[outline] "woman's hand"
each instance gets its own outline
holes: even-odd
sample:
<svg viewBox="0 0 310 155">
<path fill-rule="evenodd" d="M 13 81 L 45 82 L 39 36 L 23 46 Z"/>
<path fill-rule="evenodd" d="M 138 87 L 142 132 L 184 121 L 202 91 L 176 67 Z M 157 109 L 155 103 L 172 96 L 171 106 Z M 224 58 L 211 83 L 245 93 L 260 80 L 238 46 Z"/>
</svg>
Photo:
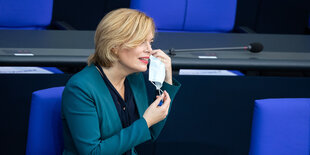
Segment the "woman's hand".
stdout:
<svg viewBox="0 0 310 155">
<path fill-rule="evenodd" d="M 157 96 L 157 98 L 146 110 L 143 115 L 143 116 L 146 121 L 149 128 L 153 125 L 165 119 L 168 114 L 169 109 L 171 100 L 169 95 L 165 90 L 164 92 L 161 96 Z M 159 103 L 162 98 L 164 103 L 160 106 L 158 106 Z"/>
<path fill-rule="evenodd" d="M 151 54 L 155 57 L 161 60 L 165 65 L 165 74 L 166 74 L 165 78 L 165 82 L 171 85 L 172 85 L 172 73 L 171 58 L 161 50 L 159 49 L 155 50 L 153 50 Z"/>
</svg>

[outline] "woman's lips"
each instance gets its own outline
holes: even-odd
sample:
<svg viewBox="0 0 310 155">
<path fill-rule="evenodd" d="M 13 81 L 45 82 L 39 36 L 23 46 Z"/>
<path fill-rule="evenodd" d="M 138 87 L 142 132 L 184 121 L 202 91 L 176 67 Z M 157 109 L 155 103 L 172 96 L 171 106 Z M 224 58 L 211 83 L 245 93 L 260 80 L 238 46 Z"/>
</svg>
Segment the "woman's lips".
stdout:
<svg viewBox="0 0 310 155">
<path fill-rule="evenodd" d="M 148 64 L 149 57 L 143 57 L 139 58 L 140 61 L 146 64 Z"/>
</svg>

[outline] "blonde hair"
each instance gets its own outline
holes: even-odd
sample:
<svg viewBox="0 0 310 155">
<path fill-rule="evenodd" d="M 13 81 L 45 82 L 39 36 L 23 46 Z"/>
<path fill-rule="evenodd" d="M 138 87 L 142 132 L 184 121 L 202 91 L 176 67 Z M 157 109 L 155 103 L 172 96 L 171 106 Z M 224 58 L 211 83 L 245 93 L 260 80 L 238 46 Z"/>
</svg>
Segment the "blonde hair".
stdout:
<svg viewBox="0 0 310 155">
<path fill-rule="evenodd" d="M 95 44 L 95 53 L 89 56 L 88 61 L 88 66 L 92 63 L 107 67 L 111 67 L 116 60 L 118 60 L 118 57 L 116 53 L 119 49 L 126 48 L 134 48 L 138 46 L 146 40 L 147 36 L 152 33 L 154 37 L 155 29 L 155 25 L 153 19 L 148 16 L 142 12 L 132 9 L 122 8 L 110 12 L 106 15 L 104 17 L 101 21 L 97 27 L 94 38 Z"/>
</svg>

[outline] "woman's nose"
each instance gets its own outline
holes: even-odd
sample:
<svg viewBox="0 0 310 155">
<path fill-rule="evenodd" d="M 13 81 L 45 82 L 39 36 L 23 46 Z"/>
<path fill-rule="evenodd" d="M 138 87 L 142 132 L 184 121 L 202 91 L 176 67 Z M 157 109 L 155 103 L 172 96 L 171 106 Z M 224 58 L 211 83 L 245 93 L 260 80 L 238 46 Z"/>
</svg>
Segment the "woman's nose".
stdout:
<svg viewBox="0 0 310 155">
<path fill-rule="evenodd" d="M 147 43 L 146 50 L 147 52 L 151 52 L 152 50 L 151 44 L 149 43 Z"/>
</svg>

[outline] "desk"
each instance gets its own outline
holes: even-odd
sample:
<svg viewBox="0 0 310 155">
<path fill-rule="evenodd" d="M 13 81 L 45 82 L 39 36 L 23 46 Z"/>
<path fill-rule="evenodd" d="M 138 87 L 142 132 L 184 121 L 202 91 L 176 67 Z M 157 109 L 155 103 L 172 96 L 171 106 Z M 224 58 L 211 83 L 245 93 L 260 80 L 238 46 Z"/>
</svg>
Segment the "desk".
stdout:
<svg viewBox="0 0 310 155">
<path fill-rule="evenodd" d="M 252 42 L 261 42 L 265 47 L 263 51 L 257 54 L 239 50 L 233 51 L 204 51 L 188 53 L 178 53 L 174 56 L 171 56 L 172 60 L 173 69 L 188 68 L 228 69 L 251 70 L 303 70 L 310 71 L 310 35 L 281 35 L 261 34 L 205 33 L 157 33 L 153 48 L 160 48 L 167 52 L 171 48 L 179 49 L 196 48 L 233 47 L 244 46 Z M 93 41 L 94 31 L 48 31 L 0 30 L 0 66 L 85 66 L 89 55 L 94 52 L 94 45 Z M 197 55 L 216 55 L 218 59 L 199 59 Z M 13 54 L 29 54 L 34 56 L 16 56 Z"/>
</svg>

